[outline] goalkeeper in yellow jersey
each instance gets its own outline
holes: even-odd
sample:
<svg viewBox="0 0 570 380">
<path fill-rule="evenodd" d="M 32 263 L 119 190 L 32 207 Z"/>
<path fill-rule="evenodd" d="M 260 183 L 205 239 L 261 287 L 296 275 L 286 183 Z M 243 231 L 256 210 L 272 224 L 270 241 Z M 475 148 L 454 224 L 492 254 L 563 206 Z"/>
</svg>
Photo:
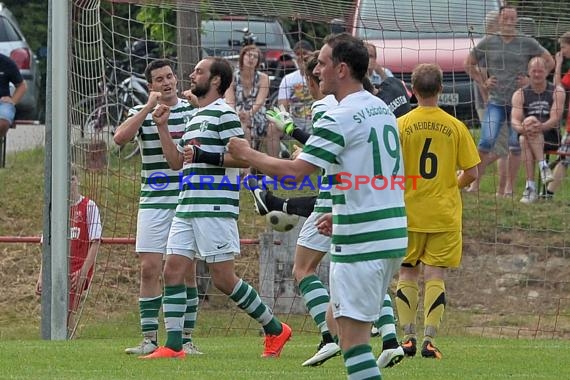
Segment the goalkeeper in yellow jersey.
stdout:
<svg viewBox="0 0 570 380">
<path fill-rule="evenodd" d="M 406 177 L 419 176 L 416 187 L 408 180 L 405 191 L 405 201 L 408 220 L 408 248 L 400 269 L 396 295 L 396 305 L 400 322 L 405 334 L 402 346 L 407 356 L 414 356 L 417 350 L 416 315 L 419 302 L 418 280 L 422 263 L 424 268 L 424 336 L 420 354 L 424 357 L 441 359 L 442 355 L 435 345 L 434 340 L 442 319 L 446 303 L 444 277 L 446 268 L 459 267 L 462 254 L 462 205 L 460 190 L 478 177 L 477 165 L 480 161 L 476 146 L 466 126 L 461 122 L 438 107 L 438 97 L 442 90 L 442 70 L 435 64 L 419 64 L 412 73 L 412 87 L 418 101 L 418 107 L 397 120 L 399 129 Z M 461 174 L 457 177 L 458 168 Z"/>
</svg>

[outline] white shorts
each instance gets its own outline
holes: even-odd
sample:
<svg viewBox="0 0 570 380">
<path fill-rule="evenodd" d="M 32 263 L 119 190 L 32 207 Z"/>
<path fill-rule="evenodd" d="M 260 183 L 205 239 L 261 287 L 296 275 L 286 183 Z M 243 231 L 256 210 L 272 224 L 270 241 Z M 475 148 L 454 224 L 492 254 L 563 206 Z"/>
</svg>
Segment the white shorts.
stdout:
<svg viewBox="0 0 570 380">
<path fill-rule="evenodd" d="M 174 217 L 168 238 L 167 249 L 167 254 L 175 254 L 185 256 L 192 260 L 197 259 L 203 260 L 208 263 L 212 263 L 233 260 L 240 252 L 240 246 L 238 229 L 236 220 L 232 218 L 222 217 L 192 218 L 184 218 Z"/>
<path fill-rule="evenodd" d="M 298 237 L 297 244 L 298 245 L 314 250 L 326 253 L 330 251 L 331 243 L 331 237 L 326 236 L 319 233 L 315 225 L 315 223 L 324 213 L 312 212 L 303 225 Z"/>
<path fill-rule="evenodd" d="M 385 259 L 347 263 L 331 262 L 329 279 L 330 291 L 330 300 L 333 312 L 334 318 L 345 317 L 364 322 L 375 322 L 379 317 L 386 292 L 394 276 L 399 269 L 402 258 Z"/>
<path fill-rule="evenodd" d="M 137 222 L 136 249 L 136 253 L 155 253 L 166 254 L 166 246 L 172 221 L 175 214 L 175 209 L 143 209 L 138 210 Z"/>
</svg>

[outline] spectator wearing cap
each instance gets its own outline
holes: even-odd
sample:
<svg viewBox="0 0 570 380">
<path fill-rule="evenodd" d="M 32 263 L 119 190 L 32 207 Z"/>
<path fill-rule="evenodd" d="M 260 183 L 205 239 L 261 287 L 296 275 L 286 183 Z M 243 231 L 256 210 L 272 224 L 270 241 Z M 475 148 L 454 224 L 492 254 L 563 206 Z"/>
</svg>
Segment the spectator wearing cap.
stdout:
<svg viewBox="0 0 570 380">
<path fill-rule="evenodd" d="M 310 107 L 313 101 L 308 88 L 304 73 L 304 61 L 313 53 L 313 45 L 309 42 L 305 40 L 300 40 L 295 44 L 293 49 L 296 56 L 295 60 L 299 69 L 291 73 L 284 76 L 280 84 L 278 95 L 278 104 L 284 106 L 289 112 L 296 126 L 308 133 L 311 133 L 312 124 L 311 121 L 311 111 Z M 271 156 L 277 157 L 280 150 L 280 140 L 282 136 L 282 132 L 270 123 L 267 135 L 267 153 Z"/>
</svg>

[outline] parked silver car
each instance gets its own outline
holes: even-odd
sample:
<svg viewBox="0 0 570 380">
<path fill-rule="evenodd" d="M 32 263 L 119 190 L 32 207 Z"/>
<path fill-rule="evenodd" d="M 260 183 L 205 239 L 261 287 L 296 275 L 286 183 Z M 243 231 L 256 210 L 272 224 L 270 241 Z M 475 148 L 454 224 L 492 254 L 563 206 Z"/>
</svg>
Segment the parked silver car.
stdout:
<svg viewBox="0 0 570 380">
<path fill-rule="evenodd" d="M 39 103 L 41 83 L 41 76 L 36 58 L 19 27 L 18 23 L 10 11 L 0 2 L 0 52 L 14 60 L 20 70 L 21 74 L 27 85 L 27 90 L 24 96 L 17 106 L 16 119 L 38 119 L 41 107 Z"/>
</svg>

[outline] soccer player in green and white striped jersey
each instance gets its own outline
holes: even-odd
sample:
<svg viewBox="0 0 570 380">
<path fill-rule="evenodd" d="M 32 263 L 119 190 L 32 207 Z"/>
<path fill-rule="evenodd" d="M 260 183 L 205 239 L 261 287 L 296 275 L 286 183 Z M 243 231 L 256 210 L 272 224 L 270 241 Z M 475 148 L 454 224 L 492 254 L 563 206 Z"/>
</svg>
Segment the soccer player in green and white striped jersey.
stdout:
<svg viewBox="0 0 570 380">
<path fill-rule="evenodd" d="M 316 200 L 309 197 L 303 197 L 307 200 L 314 200 L 314 206 L 310 206 L 311 211 L 300 232 L 296 247 L 293 268 L 293 275 L 298 285 L 305 304 L 310 314 L 321 333 L 322 339 L 315 354 L 301 365 L 306 366 L 319 366 L 329 359 L 340 354 L 340 348 L 335 340 L 337 334 L 334 326 L 330 330 L 325 317 L 329 302 L 329 292 L 317 275 L 316 269 L 330 248 L 331 241 L 329 237 L 319 234 L 314 223 L 324 214 L 333 211 L 328 179 L 323 170 L 322 182 Z M 323 95 L 319 88 L 319 79 L 311 73 L 317 64 L 318 51 L 312 54 L 304 63 L 305 67 L 304 73 L 311 97 L 315 100 L 311 106 L 311 113 L 313 126 L 324 114 L 327 110 L 339 104 L 333 95 Z M 268 117 L 278 129 L 292 136 L 304 145 L 311 135 L 294 125 L 292 120 L 288 115 L 284 118 L 279 117 L 287 112 L 282 108 L 268 112 Z M 258 188 L 254 188 L 253 192 L 258 210 L 263 207 L 263 201 L 259 198 L 263 191 Z"/>
<path fill-rule="evenodd" d="M 404 205 L 404 191 L 399 185 L 381 190 L 369 183 L 348 185 L 335 181 L 331 190 L 333 205 L 332 215 L 320 220 L 318 226 L 321 233 L 332 234 L 330 280 L 330 294 L 334 317 L 338 325 L 340 342 L 349 379 L 382 379 L 369 343 L 371 325 L 379 316 L 383 298 L 394 274 L 398 269 L 407 248 L 407 223 Z M 298 179 L 310 174 L 317 168 L 323 168 L 338 181 L 341 175 L 363 178 L 373 181 L 380 175 L 389 181 L 396 176 L 403 178 L 403 165 L 396 119 L 384 102 L 363 89 L 362 81 L 367 72 L 368 52 L 363 42 L 345 33 L 327 37 L 319 55 L 318 64 L 314 71 L 321 81 L 320 88 L 323 94 L 334 94 L 340 105 L 329 110 L 315 125 L 313 134 L 297 159 L 290 161 L 274 159 L 251 149 L 245 140 L 232 138 L 228 146 L 229 151 L 235 158 L 245 160 L 268 175 L 286 176 L 291 175 Z"/>
<path fill-rule="evenodd" d="M 136 249 L 140 262 L 141 277 L 139 299 L 140 317 L 143 340 L 140 345 L 125 349 L 126 353 L 141 355 L 149 354 L 157 348 L 158 315 L 162 302 L 161 278 L 163 257 L 166 251 L 166 244 L 170 227 L 178 200 L 179 186 L 179 174 L 170 169 L 164 158 L 156 126 L 152 120 L 152 113 L 159 103 L 170 106 L 172 111 L 168 120 L 169 137 L 177 143 L 184 131 L 186 123 L 196 111 L 188 101 L 177 96 L 177 79 L 168 61 L 164 60 L 157 60 L 150 63 L 145 70 L 145 74 L 150 92 L 146 105 L 136 106 L 130 110 L 128 119 L 120 125 L 113 138 L 117 144 L 122 145 L 137 137 L 142 155 L 141 186 L 137 226 Z M 191 334 L 196 321 L 198 297 L 194 270 L 190 270 L 186 281 L 187 287 L 184 329 L 185 334 L 184 348 L 187 353 L 192 354 L 200 353 L 192 343 Z"/>
<path fill-rule="evenodd" d="M 167 257 L 164 271 L 165 293 L 163 305 L 167 335 L 166 343 L 144 359 L 185 357 L 182 347 L 182 321 L 184 317 L 184 301 L 186 290 L 184 275 L 194 267 L 196 258 L 207 262 L 215 287 L 228 296 L 243 310 L 262 325 L 265 332 L 265 347 L 262 357 L 278 357 L 291 335 L 291 328 L 277 319 L 267 305 L 262 302 L 255 289 L 235 274 L 234 261 L 240 250 L 237 220 L 239 213 L 239 189 L 238 168 L 248 167 L 247 163 L 235 159 L 225 152 L 225 146 L 231 137 L 244 137 L 237 113 L 221 98 L 232 82 L 232 68 L 228 61 L 222 58 L 210 57 L 199 62 L 190 76 L 192 94 L 196 96 L 200 107 L 189 123 L 179 144 L 175 144 L 169 137 L 167 126 L 170 109 L 167 105 L 159 105 L 153 113 L 153 118 L 158 128 L 160 139 L 166 159 L 172 169 L 177 170 L 183 167 L 185 176 L 167 244 Z"/>
</svg>

